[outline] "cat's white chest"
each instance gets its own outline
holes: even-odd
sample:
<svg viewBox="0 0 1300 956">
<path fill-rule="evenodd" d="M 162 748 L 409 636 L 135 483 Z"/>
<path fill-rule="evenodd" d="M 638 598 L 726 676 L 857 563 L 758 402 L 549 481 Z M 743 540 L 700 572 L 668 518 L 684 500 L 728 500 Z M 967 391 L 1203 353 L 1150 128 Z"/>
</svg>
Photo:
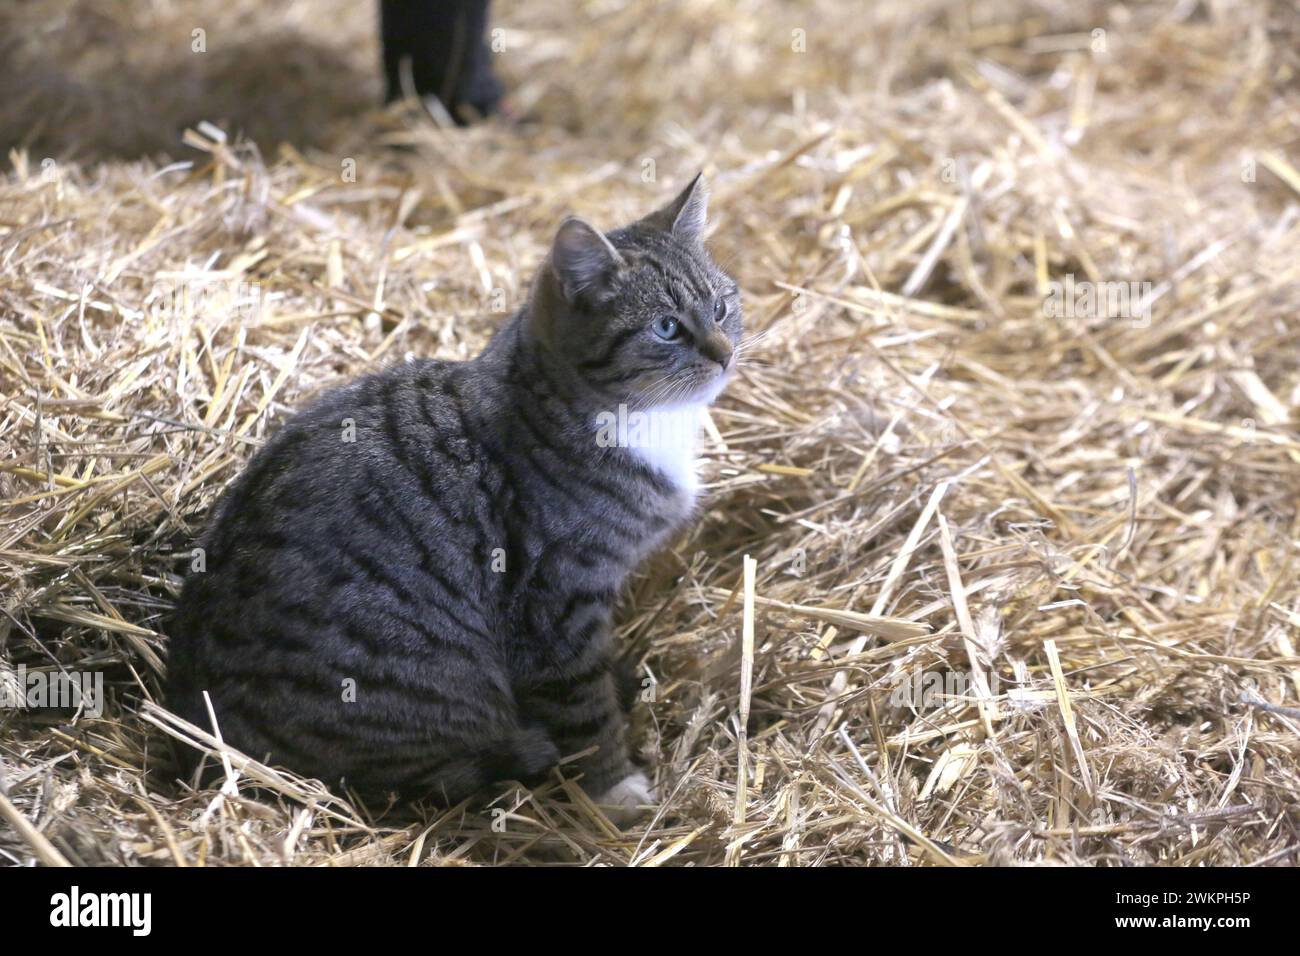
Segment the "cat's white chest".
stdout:
<svg viewBox="0 0 1300 956">
<path fill-rule="evenodd" d="M 616 414 L 604 419 L 604 427 L 597 436 L 604 435 L 607 443 L 619 445 L 662 474 L 693 504 L 699 488 L 697 469 L 697 445 L 703 405 L 693 404 L 632 411 L 622 405 Z M 603 424 L 598 419 L 598 429 Z"/>
<path fill-rule="evenodd" d="M 642 447 L 631 446 L 631 450 L 643 461 L 668 477 L 673 485 L 689 495 L 693 500 L 698 491 L 697 461 L 694 435 L 690 440 L 679 444 L 653 445 Z"/>
</svg>

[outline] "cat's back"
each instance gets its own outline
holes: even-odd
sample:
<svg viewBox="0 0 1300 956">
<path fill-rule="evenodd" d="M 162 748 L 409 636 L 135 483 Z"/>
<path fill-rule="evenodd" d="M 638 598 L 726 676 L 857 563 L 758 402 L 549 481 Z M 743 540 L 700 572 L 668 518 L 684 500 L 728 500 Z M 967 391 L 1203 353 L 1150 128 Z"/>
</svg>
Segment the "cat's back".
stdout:
<svg viewBox="0 0 1300 956">
<path fill-rule="evenodd" d="M 328 392 L 285 423 L 226 491 L 200 544 L 170 625 L 169 682 L 173 700 L 195 697 L 193 690 L 264 665 L 272 670 L 275 656 L 343 661 L 366 654 L 425 653 L 435 642 L 425 639 L 424 625 L 434 619 L 427 606 L 454 592 L 471 603 L 482 587 L 473 570 L 483 567 L 483 522 L 492 520 L 490 503 L 482 500 L 490 480 L 475 439 L 476 428 L 486 428 L 491 403 L 474 381 L 470 364 L 417 361 L 394 366 Z M 477 629 L 481 622 L 462 620 L 463 629 Z"/>
<path fill-rule="evenodd" d="M 274 544 L 292 527 L 303 533 L 312 529 L 362 532 L 366 525 L 349 520 L 366 511 L 367 502 L 391 498 L 412 508 L 418 503 L 405 495 L 414 483 L 432 499 L 445 499 L 454 492 L 462 471 L 455 465 L 472 457 L 473 425 L 456 381 L 469 369 L 468 364 L 426 360 L 401 363 L 331 390 L 285 422 L 224 494 L 202 542 L 209 558 L 230 558 L 253 546 Z"/>
</svg>

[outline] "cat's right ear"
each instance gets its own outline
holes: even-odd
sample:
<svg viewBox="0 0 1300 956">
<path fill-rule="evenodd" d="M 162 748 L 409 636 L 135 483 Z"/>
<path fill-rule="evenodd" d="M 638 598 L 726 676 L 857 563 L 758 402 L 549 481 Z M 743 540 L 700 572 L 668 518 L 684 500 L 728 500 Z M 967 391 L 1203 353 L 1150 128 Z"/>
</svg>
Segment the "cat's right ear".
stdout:
<svg viewBox="0 0 1300 956">
<path fill-rule="evenodd" d="M 603 234 L 587 222 L 576 217 L 568 217 L 559 226 L 552 246 L 550 264 L 562 294 L 571 304 L 575 304 L 585 296 L 605 290 L 618 269 L 624 265 L 623 258 Z"/>
<path fill-rule="evenodd" d="M 701 171 L 692 180 L 683 191 L 668 204 L 645 217 L 642 221 L 652 227 L 689 242 L 700 242 L 706 227 L 709 189 Z"/>
</svg>

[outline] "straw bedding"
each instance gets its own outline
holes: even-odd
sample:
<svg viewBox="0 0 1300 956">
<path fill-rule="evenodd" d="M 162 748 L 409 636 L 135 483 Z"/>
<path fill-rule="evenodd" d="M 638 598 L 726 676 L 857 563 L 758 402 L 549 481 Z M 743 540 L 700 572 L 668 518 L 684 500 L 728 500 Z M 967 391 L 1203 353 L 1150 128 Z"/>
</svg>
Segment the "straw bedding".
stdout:
<svg viewBox="0 0 1300 956">
<path fill-rule="evenodd" d="M 769 0 L 501 2 L 498 64 L 522 121 L 448 130 L 411 106 L 379 112 L 374 12 L 363 4 L 42 2 L 5 11 L 0 136 L 11 149 L 0 193 L 0 683 L 59 668 L 104 675 L 103 712 L 0 710 L 0 858 L 10 862 L 158 865 L 548 864 L 1294 864 L 1300 861 L 1299 331 L 1300 15 L 1290 3 L 1214 2 L 785 3 Z M 284 415 L 328 385 L 411 354 L 467 359 L 522 296 L 560 215 L 573 210 L 609 228 L 649 210 L 701 167 L 714 184 L 712 248 L 743 286 L 753 344 L 702 445 L 708 496 L 697 526 L 639 576 L 622 607 L 620 633 L 645 663 L 646 691 L 634 717 L 638 756 L 655 766 L 663 807 L 622 832 L 560 780 L 532 793 L 505 784 L 478 806 L 383 810 L 232 756 L 232 787 L 196 791 L 174 780 L 169 753 L 187 735 L 157 707 L 164 622 L 205 510 Z M 1075 292 L 1132 283 L 1135 297 L 1097 308 Z"/>
</svg>

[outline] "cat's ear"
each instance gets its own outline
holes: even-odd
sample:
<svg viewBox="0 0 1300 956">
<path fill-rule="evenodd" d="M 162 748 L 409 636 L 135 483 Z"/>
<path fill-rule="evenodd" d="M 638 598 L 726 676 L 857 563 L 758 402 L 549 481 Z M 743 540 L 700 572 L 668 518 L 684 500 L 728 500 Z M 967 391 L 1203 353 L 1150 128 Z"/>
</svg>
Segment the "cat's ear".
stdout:
<svg viewBox="0 0 1300 956">
<path fill-rule="evenodd" d="M 561 223 L 551 249 L 551 267 L 565 298 L 572 303 L 588 292 L 606 287 L 609 280 L 624 263 L 623 258 L 603 234 L 584 220 L 570 216 Z"/>
<path fill-rule="evenodd" d="M 645 217 L 644 223 L 686 241 L 697 242 L 701 240 L 707 223 L 707 210 L 709 194 L 708 186 L 701 171 L 677 197 L 665 206 Z"/>
</svg>

